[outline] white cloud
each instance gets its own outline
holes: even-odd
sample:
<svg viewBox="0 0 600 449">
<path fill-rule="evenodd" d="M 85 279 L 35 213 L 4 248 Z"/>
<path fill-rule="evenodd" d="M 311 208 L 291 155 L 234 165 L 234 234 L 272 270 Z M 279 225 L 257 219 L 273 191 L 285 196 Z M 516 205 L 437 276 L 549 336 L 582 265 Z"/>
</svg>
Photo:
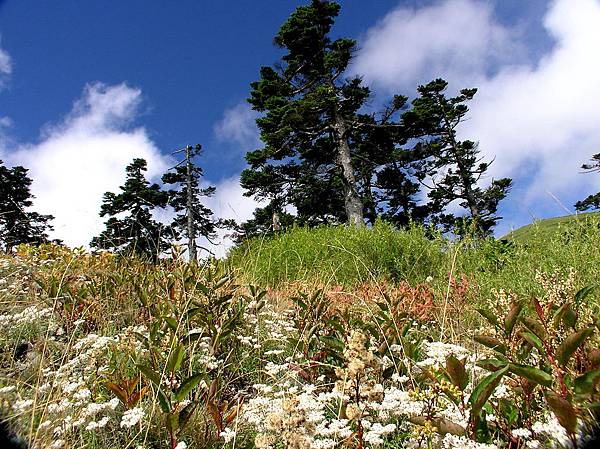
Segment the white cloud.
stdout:
<svg viewBox="0 0 600 449">
<path fill-rule="evenodd" d="M 483 154 L 488 158 L 495 158 L 490 175 L 513 177 L 518 188 L 525 192 L 521 198 L 509 197 L 509 201 L 518 202 L 523 209 L 538 214 L 554 204 L 549 191 L 569 206 L 576 200 L 600 188 L 599 176 L 578 174 L 580 165 L 600 150 L 600 128 L 597 121 L 600 116 L 600 58 L 597 53 L 600 46 L 600 0 L 555 0 L 550 2 L 543 23 L 556 44 L 540 61 L 523 62 L 520 50 L 527 42 L 518 43 L 519 32 L 502 27 L 494 16 L 490 4 L 479 0 L 446 0 L 418 10 L 400 8 L 391 13 L 367 33 L 354 70 L 365 75 L 365 80 L 386 91 L 414 92 L 416 85 L 438 76 L 447 78 L 455 87 L 478 87 L 479 91 L 470 107 L 470 116 L 461 129 L 463 137 L 478 140 Z M 504 51 L 512 58 L 516 51 L 518 63 L 509 61 L 500 55 Z M 556 206 L 554 213 L 565 212 Z"/>
<path fill-rule="evenodd" d="M 217 138 L 222 141 L 229 141 L 239 145 L 243 151 L 248 151 L 259 145 L 259 133 L 255 123 L 258 113 L 252 110 L 249 104 L 244 102 L 226 110 L 225 111 L 222 118 L 214 127 L 214 132 Z"/>
<path fill-rule="evenodd" d="M 497 64 L 520 57 L 524 51 L 515 38 L 516 31 L 508 29 L 494 21 L 492 4 L 486 2 L 470 0 L 447 0 L 417 9 L 402 6 L 389 13 L 379 22 L 368 30 L 360 43 L 360 50 L 351 68 L 352 72 L 364 76 L 370 82 L 385 89 L 408 88 L 412 90 L 419 84 L 438 77 L 450 79 L 459 83 L 473 80 L 473 75 L 480 76 L 493 68 Z"/>
<path fill-rule="evenodd" d="M 259 207 L 259 203 L 255 200 L 243 195 L 244 190 L 240 185 L 239 176 L 227 178 L 215 184 L 216 189 L 215 196 L 205 199 L 204 204 L 212 210 L 216 217 L 227 219 L 234 219 L 237 223 L 241 223 L 253 217 L 254 210 Z M 210 244 L 204 240 L 202 242 L 203 246 L 207 246 L 214 252 L 217 257 L 223 257 L 233 245 L 233 241 L 229 235 L 231 231 L 221 229 L 218 233 L 217 238 L 213 240 L 214 244 Z"/>
<path fill-rule="evenodd" d="M 491 172 L 497 176 L 512 176 L 518 179 L 527 178 L 528 186 L 525 204 L 549 198 L 547 192 L 551 192 L 570 205 L 585 192 L 600 188 L 600 179 L 593 175 L 578 175 L 579 167 L 600 149 L 600 128 L 597 121 L 600 116 L 600 84 L 597 79 L 600 72 L 600 58 L 597 53 L 600 46 L 600 2 L 596 0 L 558 0 L 553 2 L 544 19 L 544 25 L 556 41 L 553 50 L 536 65 L 508 67 L 496 76 L 485 80 L 480 85 L 479 93 L 471 109 L 471 119 L 465 124 L 464 133 L 479 138 L 482 151 L 490 157 L 497 156 Z"/>
<path fill-rule="evenodd" d="M 93 236 L 102 231 L 104 219 L 98 217 L 103 193 L 107 191 L 116 191 L 125 179 L 125 168 L 135 156 L 148 160 L 147 178 L 156 178 L 168 168 L 169 160 L 159 152 L 143 127 L 130 129 L 125 126 L 135 118 L 141 97 L 141 91 L 123 84 L 108 86 L 97 83 L 86 86 L 81 99 L 76 102 L 71 112 L 61 124 L 46 127 L 39 142 L 20 146 L 14 151 L 7 154 L 7 163 L 22 165 L 30 169 L 29 175 L 33 180 L 32 191 L 36 198 L 33 206 L 37 212 L 55 215 L 53 236 L 72 246 L 87 245 Z"/>
<path fill-rule="evenodd" d="M 0 46 L 0 91 L 4 88 L 6 84 L 8 79 L 12 73 L 12 60 L 8 52 Z M 1 45 L 1 38 L 0 43 Z"/>
</svg>

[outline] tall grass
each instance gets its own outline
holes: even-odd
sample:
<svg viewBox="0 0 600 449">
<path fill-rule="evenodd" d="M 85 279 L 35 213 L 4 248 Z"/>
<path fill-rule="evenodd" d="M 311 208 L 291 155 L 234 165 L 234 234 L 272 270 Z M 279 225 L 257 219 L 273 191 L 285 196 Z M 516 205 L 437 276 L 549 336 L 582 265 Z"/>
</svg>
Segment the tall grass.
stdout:
<svg viewBox="0 0 600 449">
<path fill-rule="evenodd" d="M 255 238 L 244 243 L 232 251 L 228 261 L 249 281 L 268 287 L 276 287 L 289 282 L 314 283 L 352 287 L 365 282 L 385 280 L 394 283 L 405 281 L 413 285 L 428 281 L 441 292 L 449 280 L 449 273 L 456 279 L 464 275 L 477 286 L 482 293 L 487 294 L 493 289 L 511 290 L 520 295 L 537 294 L 538 285 L 533 281 L 536 271 L 552 272 L 556 270 L 566 272 L 572 267 L 578 274 L 578 282 L 584 285 L 595 284 L 600 281 L 600 218 L 584 222 L 563 223 L 553 235 L 533 227 L 526 241 L 510 242 L 491 239 L 451 241 L 439 235 L 432 236 L 422 227 L 414 226 L 404 230 L 397 230 L 387 223 L 378 223 L 371 228 L 354 229 L 343 226 L 332 226 L 310 229 L 297 227 L 271 238 Z"/>
</svg>

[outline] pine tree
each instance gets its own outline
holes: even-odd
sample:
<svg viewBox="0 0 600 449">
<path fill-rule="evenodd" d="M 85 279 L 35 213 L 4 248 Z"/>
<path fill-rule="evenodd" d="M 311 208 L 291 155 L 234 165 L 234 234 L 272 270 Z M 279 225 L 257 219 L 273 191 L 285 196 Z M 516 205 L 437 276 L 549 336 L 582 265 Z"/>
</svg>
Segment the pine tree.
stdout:
<svg viewBox="0 0 600 449">
<path fill-rule="evenodd" d="M 200 187 L 200 181 L 203 176 L 203 169 L 193 163 L 193 159 L 201 153 L 201 146 L 197 145 L 193 147 L 188 145 L 185 149 L 185 159 L 170 172 L 163 175 L 162 180 L 164 184 L 178 185 L 179 189 L 169 190 L 169 204 L 177 214 L 171 226 L 177 235 L 183 235 L 188 241 L 188 252 L 190 261 L 197 261 L 197 237 L 202 236 L 210 240 L 215 236 L 216 228 L 225 226 L 223 221 L 215 220 L 212 211 L 201 202 L 201 197 L 209 197 L 215 194 L 215 187 L 211 186 L 203 188 Z"/>
<path fill-rule="evenodd" d="M 242 173 L 241 182 L 248 195 L 269 200 L 269 208 L 278 213 L 288 204 L 294 205 L 298 212 L 299 221 L 306 223 L 328 223 L 345 222 L 357 226 L 364 225 L 365 209 L 375 210 L 371 199 L 374 171 L 369 162 L 372 155 L 364 152 L 375 147 L 361 145 L 361 134 L 370 129 L 393 130 L 386 124 L 405 103 L 395 100 L 380 120 L 358 112 L 370 97 L 370 92 L 359 77 L 348 79 L 343 78 L 356 46 L 355 40 L 343 38 L 331 41 L 329 34 L 341 7 L 333 2 L 314 0 L 308 5 L 297 8 L 283 25 L 275 38 L 275 44 L 286 52 L 277 66 L 261 68 L 261 80 L 253 83 L 249 102 L 255 110 L 264 114 L 257 122 L 264 148 L 247 153 L 246 160 L 251 166 Z M 392 138 L 393 132 L 386 137 Z"/>
<path fill-rule="evenodd" d="M 490 163 L 483 161 L 479 154 L 478 144 L 470 140 L 458 141 L 456 130 L 469 110 L 465 103 L 474 97 L 477 89 L 463 89 L 458 96 L 446 99 L 445 92 L 448 83 L 440 78 L 418 88 L 419 97 L 413 101 L 413 108 L 403 114 L 403 121 L 414 137 L 421 139 L 416 147 L 424 156 L 426 171 L 433 184 L 429 193 L 432 202 L 431 209 L 437 212 L 437 221 L 446 227 L 460 233 L 470 230 L 480 235 L 488 235 L 495 224 L 501 217 L 497 216 L 498 203 L 507 195 L 513 181 L 508 178 L 492 180 L 488 188 L 479 188 L 478 183 L 488 170 Z M 455 201 L 468 211 L 466 216 L 456 216 L 442 211 Z"/>
<path fill-rule="evenodd" d="M 575 205 L 576 210 L 580 211 L 595 210 L 600 210 L 600 192 L 590 195 L 583 200 L 577 202 Z M 600 153 L 599 153 L 592 156 L 592 164 L 583 164 L 581 168 L 587 172 L 600 172 Z"/>
<path fill-rule="evenodd" d="M 92 239 L 91 246 L 100 249 L 105 249 L 124 254 L 134 253 L 156 260 L 162 252 L 170 247 L 168 232 L 165 232 L 165 227 L 152 218 L 152 213 L 156 207 L 162 208 L 166 207 L 168 196 L 166 192 L 162 192 L 158 184 L 151 184 L 146 179 L 144 173 L 148 168 L 145 159 L 137 158 L 126 168 L 126 180 L 124 185 L 120 187 L 121 192 L 117 194 L 108 191 L 104 195 L 100 213 L 101 217 L 110 216 L 106 223 L 106 229 L 98 236 Z"/>
<path fill-rule="evenodd" d="M 44 215 L 28 210 L 32 205 L 34 197 L 30 191 L 32 181 L 27 175 L 28 170 L 21 166 L 16 166 L 10 169 L 4 165 L 0 159 L 0 242 L 5 251 L 9 251 L 18 244 L 40 244 L 48 241 L 47 233 L 53 229 L 49 223 L 54 217 L 50 215 Z"/>
</svg>

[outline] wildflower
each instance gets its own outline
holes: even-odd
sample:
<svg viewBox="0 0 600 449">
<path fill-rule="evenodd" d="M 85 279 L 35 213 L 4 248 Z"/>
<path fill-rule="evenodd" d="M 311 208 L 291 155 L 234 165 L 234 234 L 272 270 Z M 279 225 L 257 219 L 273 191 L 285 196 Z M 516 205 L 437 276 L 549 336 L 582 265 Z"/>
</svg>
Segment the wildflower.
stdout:
<svg viewBox="0 0 600 449">
<path fill-rule="evenodd" d="M 234 439 L 236 435 L 235 431 L 229 428 L 225 428 L 220 434 L 220 436 L 225 441 L 223 442 L 228 443 Z"/>
<path fill-rule="evenodd" d="M 120 425 L 121 428 L 125 427 L 129 428 L 135 425 L 143 418 L 144 414 L 143 409 L 137 407 L 132 409 L 131 409 L 124 412 Z"/>
<path fill-rule="evenodd" d="M 512 430 L 511 434 L 516 438 L 520 438 L 527 439 L 531 437 L 532 435 L 531 431 L 527 429 L 523 428 L 518 428 L 520 429 L 516 429 Z"/>
<path fill-rule="evenodd" d="M 91 431 L 96 429 L 105 427 L 109 420 L 109 417 L 103 417 L 102 419 L 97 422 L 93 421 L 89 423 L 86 427 L 86 430 Z"/>
<path fill-rule="evenodd" d="M 187 448 L 187 444 L 184 442 L 182 441 L 180 442 L 176 445 L 174 449 L 185 449 Z"/>
</svg>

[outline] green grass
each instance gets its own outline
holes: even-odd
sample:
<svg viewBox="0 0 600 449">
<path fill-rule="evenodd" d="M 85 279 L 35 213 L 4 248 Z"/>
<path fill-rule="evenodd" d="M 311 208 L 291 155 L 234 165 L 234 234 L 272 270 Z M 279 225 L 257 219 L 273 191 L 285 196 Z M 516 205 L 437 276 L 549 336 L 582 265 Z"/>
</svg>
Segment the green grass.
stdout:
<svg viewBox="0 0 600 449">
<path fill-rule="evenodd" d="M 310 284 L 340 285 L 351 287 L 363 282 L 384 280 L 394 283 L 406 281 L 413 285 L 424 282 L 431 276 L 430 284 L 439 292 L 446 292 L 450 272 L 458 279 L 464 274 L 477 287 L 480 294 L 489 295 L 492 289 L 510 290 L 520 295 L 530 295 L 538 293 L 539 286 L 534 281 L 536 271 L 553 272 L 557 270 L 566 274 L 571 267 L 578 272 L 577 282 L 582 286 L 600 283 L 600 215 L 590 215 L 586 220 L 563 221 L 550 234 L 545 227 L 535 226 L 528 231 L 526 239 L 509 239 L 505 241 L 491 239 L 482 241 L 470 240 L 451 242 L 440 236 L 430 238 L 422 228 L 415 227 L 405 230 L 397 230 L 385 223 L 379 223 L 372 228 L 320 227 L 315 229 L 297 228 L 271 238 L 255 238 L 232 251 L 228 261 L 248 281 L 267 287 L 276 287 L 286 283 L 295 282 Z"/>
<path fill-rule="evenodd" d="M 551 218 L 540 220 L 536 220 L 533 224 L 526 225 L 509 233 L 501 238 L 515 242 L 526 243 L 536 236 L 551 236 L 572 225 L 583 224 L 595 219 L 596 220 L 600 218 L 600 212 L 593 212 L 589 213 L 584 213 Z"/>
</svg>

